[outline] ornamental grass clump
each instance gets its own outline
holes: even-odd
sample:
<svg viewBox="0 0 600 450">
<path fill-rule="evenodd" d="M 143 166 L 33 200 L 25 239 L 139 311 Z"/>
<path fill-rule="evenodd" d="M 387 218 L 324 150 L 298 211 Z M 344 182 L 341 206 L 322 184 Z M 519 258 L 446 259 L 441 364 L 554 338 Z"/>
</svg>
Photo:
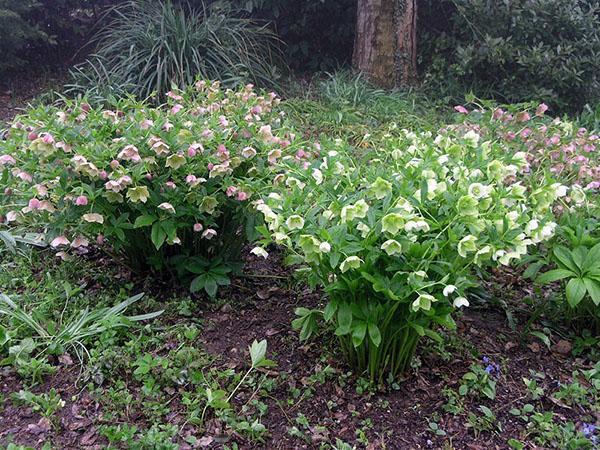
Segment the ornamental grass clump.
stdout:
<svg viewBox="0 0 600 450">
<path fill-rule="evenodd" d="M 122 100 L 114 110 L 94 109 L 85 103 L 67 102 L 62 108 L 41 106 L 16 119 L 5 141 L 0 142 L 0 172 L 4 193 L 0 201 L 0 212 L 5 226 L 44 229 L 50 246 L 64 251 L 84 248 L 95 242 L 121 258 L 134 269 L 185 268 L 196 274 L 203 274 L 211 267 L 216 270 L 208 282 L 205 277 L 195 284 L 214 294 L 217 284 L 226 284 L 226 268 L 215 269 L 215 265 L 238 252 L 246 237 L 246 229 L 252 231 L 256 213 L 248 206 L 283 157 L 297 151 L 293 133 L 283 125 L 276 94 L 257 94 L 250 85 L 234 91 L 220 89 L 219 84 L 200 81 L 192 89 L 168 92 L 168 103 L 156 108 L 131 100 Z"/>
<path fill-rule="evenodd" d="M 457 309 L 469 306 L 468 290 L 475 285 L 474 272 L 490 266 L 508 265 L 520 259 L 533 246 L 552 237 L 555 228 L 550 207 L 567 188 L 550 180 L 539 182 L 534 189 L 516 179 L 528 165 L 524 154 L 506 153 L 501 144 L 485 141 L 474 131 L 454 130 L 437 135 L 392 131 L 377 147 L 360 159 L 353 158 L 339 141 L 306 167 L 290 166 L 278 176 L 273 191 L 255 204 L 266 220 L 260 231 L 264 238 L 254 252 L 267 257 L 266 244 L 276 241 L 291 252 L 291 260 L 308 266 L 311 283 L 322 286 L 328 297 L 324 309 L 299 308 L 294 324 L 303 339 L 307 339 L 324 323 L 339 339 L 340 347 L 348 362 L 358 373 L 365 374 L 375 383 L 395 377 L 409 368 L 420 338 L 426 336 L 436 340 L 443 339 L 436 329 L 440 325 L 450 328 L 455 326 L 452 316 Z"/>
</svg>

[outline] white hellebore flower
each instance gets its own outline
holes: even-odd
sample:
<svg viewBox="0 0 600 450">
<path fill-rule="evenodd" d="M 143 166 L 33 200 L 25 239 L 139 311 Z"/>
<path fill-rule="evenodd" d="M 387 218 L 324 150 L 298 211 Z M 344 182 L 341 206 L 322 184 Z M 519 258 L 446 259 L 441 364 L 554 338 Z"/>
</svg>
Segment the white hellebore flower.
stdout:
<svg viewBox="0 0 600 450">
<path fill-rule="evenodd" d="M 407 233 L 426 232 L 430 230 L 430 228 L 428 224 L 425 220 L 410 220 L 404 225 L 404 229 Z"/>
<path fill-rule="evenodd" d="M 322 184 L 323 180 L 323 176 L 322 172 L 318 169 L 314 169 L 312 173 L 312 177 L 315 179 L 317 185 L 318 185 Z"/>
<path fill-rule="evenodd" d="M 563 197 L 567 195 L 567 188 L 566 186 L 559 183 L 554 183 L 551 187 L 553 190 L 556 198 Z"/>
<path fill-rule="evenodd" d="M 491 186 L 480 184 L 482 183 L 473 183 L 469 186 L 468 191 L 469 195 L 477 199 L 485 198 L 489 196 L 492 190 Z"/>
<path fill-rule="evenodd" d="M 297 215 L 292 215 L 285 222 L 287 227 L 291 230 L 296 229 L 301 230 L 304 226 L 304 220 L 301 216 Z"/>
<path fill-rule="evenodd" d="M 451 294 L 457 290 L 455 289 L 457 289 L 455 285 L 447 285 L 443 290 L 443 294 L 446 298 L 447 297 Z"/>
<path fill-rule="evenodd" d="M 465 297 L 457 297 L 453 302 L 453 306 L 457 308 L 460 308 L 464 306 L 467 307 L 470 305 L 468 301 Z"/>
<path fill-rule="evenodd" d="M 262 257 L 266 259 L 268 257 L 268 253 L 264 248 L 260 247 L 256 246 L 258 247 L 254 247 L 250 252 L 251 253 L 257 256 L 258 256 Z"/>
<path fill-rule="evenodd" d="M 319 251 L 322 253 L 326 253 L 330 252 L 331 248 L 330 244 L 327 242 L 322 242 L 319 246 Z"/>
<path fill-rule="evenodd" d="M 170 203 L 165 202 L 158 205 L 159 210 L 160 209 L 166 211 L 172 214 L 176 214 L 174 213 L 176 212 L 174 208 Z"/>
</svg>

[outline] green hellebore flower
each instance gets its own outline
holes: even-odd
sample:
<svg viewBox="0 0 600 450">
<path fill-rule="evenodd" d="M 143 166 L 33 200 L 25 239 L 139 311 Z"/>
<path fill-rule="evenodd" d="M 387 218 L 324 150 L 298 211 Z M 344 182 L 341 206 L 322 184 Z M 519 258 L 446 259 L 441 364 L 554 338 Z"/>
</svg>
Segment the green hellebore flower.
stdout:
<svg viewBox="0 0 600 450">
<path fill-rule="evenodd" d="M 478 216 L 478 201 L 473 197 L 469 195 L 465 195 L 458 199 L 457 206 L 457 210 L 460 215 L 469 216 Z"/>
<path fill-rule="evenodd" d="M 218 204 L 218 201 L 212 196 L 205 196 L 199 206 L 199 208 L 201 212 L 205 212 L 212 215 L 214 212 Z"/>
<path fill-rule="evenodd" d="M 418 298 L 412 303 L 412 309 L 416 312 L 421 309 L 427 311 L 429 311 L 433 302 L 437 301 L 437 299 L 431 295 L 427 294 L 420 294 Z"/>
<path fill-rule="evenodd" d="M 400 214 L 396 213 L 390 213 L 383 217 L 382 222 L 382 232 L 391 234 L 395 236 L 404 225 L 404 218 Z"/>
<path fill-rule="evenodd" d="M 468 252 L 475 252 L 477 249 L 476 244 L 477 238 L 472 235 L 468 235 L 461 239 L 458 245 L 458 252 L 461 257 L 466 257 Z"/>
<path fill-rule="evenodd" d="M 375 181 L 370 188 L 372 193 L 376 198 L 380 200 L 384 198 L 392 192 L 392 184 L 388 181 L 380 177 L 378 177 Z"/>
<path fill-rule="evenodd" d="M 128 189 L 126 196 L 129 199 L 134 203 L 141 202 L 146 203 L 149 197 L 149 192 L 147 186 L 139 186 Z"/>
<path fill-rule="evenodd" d="M 386 241 L 381 245 L 381 249 L 385 251 L 389 256 L 392 256 L 396 254 L 400 254 L 402 251 L 402 247 L 400 243 L 393 239 L 391 239 Z"/>
<path fill-rule="evenodd" d="M 185 165 L 186 161 L 185 157 L 183 155 L 176 153 L 178 154 L 172 154 L 168 156 L 166 160 L 165 167 L 169 167 L 175 170 L 184 165 Z"/>
<path fill-rule="evenodd" d="M 359 257 L 355 256 L 352 256 L 348 257 L 341 263 L 340 268 L 341 272 L 344 273 L 349 270 L 352 269 L 356 269 L 360 267 L 360 266 L 363 262 Z"/>
</svg>

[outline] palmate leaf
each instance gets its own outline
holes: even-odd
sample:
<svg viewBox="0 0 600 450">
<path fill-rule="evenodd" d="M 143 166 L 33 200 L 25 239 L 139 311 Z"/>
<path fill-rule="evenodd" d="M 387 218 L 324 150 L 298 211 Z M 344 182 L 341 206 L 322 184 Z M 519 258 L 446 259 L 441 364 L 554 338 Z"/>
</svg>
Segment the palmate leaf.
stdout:
<svg viewBox="0 0 600 450">
<path fill-rule="evenodd" d="M 573 278 L 567 283 L 566 292 L 567 301 L 572 308 L 576 307 L 581 301 L 585 295 L 587 290 L 586 286 L 583 280 L 579 278 Z"/>
<path fill-rule="evenodd" d="M 573 272 L 569 270 L 565 269 L 555 269 L 544 273 L 539 276 L 536 281 L 541 284 L 545 284 L 556 281 L 571 277 L 576 277 L 577 275 Z"/>
</svg>

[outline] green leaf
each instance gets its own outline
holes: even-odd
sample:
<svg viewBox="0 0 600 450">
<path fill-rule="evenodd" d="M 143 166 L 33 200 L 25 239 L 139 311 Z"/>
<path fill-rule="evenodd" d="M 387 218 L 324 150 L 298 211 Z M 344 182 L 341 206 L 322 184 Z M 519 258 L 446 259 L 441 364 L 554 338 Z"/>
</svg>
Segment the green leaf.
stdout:
<svg viewBox="0 0 600 450">
<path fill-rule="evenodd" d="M 544 264 L 543 262 L 537 262 L 530 264 L 527 268 L 523 273 L 523 277 L 528 279 L 532 279 L 535 278 Z"/>
<path fill-rule="evenodd" d="M 584 261 L 583 266 L 584 269 L 589 269 L 600 262 L 600 243 L 598 243 L 588 251 L 588 253 Z"/>
<path fill-rule="evenodd" d="M 562 246 L 557 246 L 554 250 L 554 254 L 560 263 L 570 270 L 579 275 L 579 269 L 575 263 L 572 258 L 571 253 L 568 249 Z"/>
<path fill-rule="evenodd" d="M 468 386 L 464 384 L 460 386 L 458 391 L 461 396 L 465 396 L 468 392 Z"/>
<path fill-rule="evenodd" d="M 330 300 L 327 304 L 323 312 L 323 316 L 325 321 L 328 322 L 332 319 L 334 315 L 338 308 L 338 302 L 335 300 Z"/>
<path fill-rule="evenodd" d="M 547 348 L 550 348 L 551 344 L 549 337 L 544 333 L 541 331 L 532 331 L 530 334 L 538 338 L 545 344 Z"/>
<path fill-rule="evenodd" d="M 580 246 L 571 251 L 571 255 L 574 262 L 580 270 L 584 268 L 584 262 L 587 256 L 588 252 L 587 248 L 583 246 Z"/>
<path fill-rule="evenodd" d="M 352 341 L 355 348 L 361 345 L 365 338 L 367 330 L 367 323 L 363 321 L 358 321 L 353 324 L 352 331 Z"/>
<path fill-rule="evenodd" d="M 249 348 L 252 366 L 254 368 L 259 367 L 260 363 L 265 359 L 267 347 L 267 341 L 264 339 L 259 342 L 255 339 L 252 344 Z"/>
<path fill-rule="evenodd" d="M 369 321 L 368 326 L 368 330 L 369 336 L 373 344 L 378 348 L 380 344 L 382 339 L 381 334 L 379 327 L 375 324 Z"/>
<path fill-rule="evenodd" d="M 6 328 L 0 325 L 0 349 L 7 343 L 9 342 L 10 338 L 10 336 Z"/>
<path fill-rule="evenodd" d="M 545 284 L 556 281 L 566 278 L 571 277 L 576 277 L 577 275 L 573 272 L 569 270 L 563 269 L 555 269 L 544 273 L 539 276 L 536 281 L 541 284 Z"/>
<path fill-rule="evenodd" d="M 157 219 L 155 216 L 151 215 L 142 215 L 138 217 L 137 218 L 134 223 L 134 228 L 139 228 L 149 226 L 153 224 Z"/>
<path fill-rule="evenodd" d="M 344 335 L 350 333 L 350 328 L 352 324 L 352 311 L 350 305 L 347 303 L 341 303 L 338 308 L 338 328 L 336 331 L 336 335 Z"/>
<path fill-rule="evenodd" d="M 162 228 L 160 222 L 156 222 L 152 225 L 151 234 L 151 240 L 157 250 L 159 250 L 163 244 L 166 238 L 166 233 Z"/>
<path fill-rule="evenodd" d="M 587 289 L 585 284 L 583 280 L 579 278 L 572 278 L 568 283 L 566 289 L 566 294 L 567 300 L 570 306 L 574 308 L 578 305 L 585 295 Z"/>
<path fill-rule="evenodd" d="M 583 280 L 586 287 L 587 291 L 591 297 L 593 302 L 596 306 L 600 306 L 600 283 L 588 278 L 584 278 Z"/>
</svg>

